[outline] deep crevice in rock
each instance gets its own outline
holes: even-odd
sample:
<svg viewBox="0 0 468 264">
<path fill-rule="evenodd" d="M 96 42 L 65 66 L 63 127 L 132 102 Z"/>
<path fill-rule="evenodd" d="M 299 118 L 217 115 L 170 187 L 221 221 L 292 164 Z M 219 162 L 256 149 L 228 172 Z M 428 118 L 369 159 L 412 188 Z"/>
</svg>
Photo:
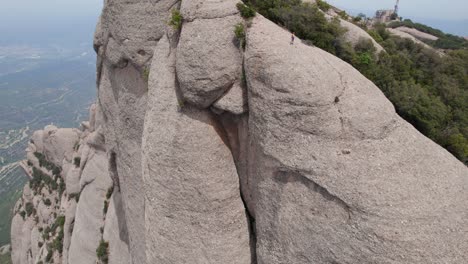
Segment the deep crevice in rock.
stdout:
<svg viewBox="0 0 468 264">
<path fill-rule="evenodd" d="M 246 159 L 242 154 L 241 147 L 242 141 L 239 137 L 239 129 L 241 129 L 241 119 L 249 115 L 246 114 L 238 116 L 227 112 L 220 114 L 213 114 L 213 115 L 220 127 L 220 131 L 222 132 L 221 138 L 226 137 L 228 140 L 228 147 L 230 148 L 236 168 L 237 173 L 239 180 L 239 191 L 241 199 L 243 203 L 248 223 L 249 237 L 250 241 L 249 241 L 251 253 L 251 264 L 257 264 L 256 249 L 256 245 L 257 241 L 256 236 L 256 224 L 255 217 L 250 212 L 248 204 L 246 200 L 249 195 L 247 194 L 248 190 L 248 182 L 243 182 L 242 177 L 248 178 L 247 171 L 243 172 L 242 167 L 241 160 Z"/>
</svg>

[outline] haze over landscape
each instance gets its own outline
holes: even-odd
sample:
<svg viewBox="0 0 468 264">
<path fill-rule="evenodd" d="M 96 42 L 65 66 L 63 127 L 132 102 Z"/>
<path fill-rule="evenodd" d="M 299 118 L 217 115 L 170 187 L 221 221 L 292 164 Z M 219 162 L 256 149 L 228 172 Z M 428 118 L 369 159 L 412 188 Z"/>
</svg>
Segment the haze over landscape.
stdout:
<svg viewBox="0 0 468 264">
<path fill-rule="evenodd" d="M 102 1 L 54 1 L 50 0 L 40 1 L 8 1 L 0 0 L 0 164 L 0 246 L 9 242 L 10 232 L 10 209 L 26 180 L 23 172 L 18 166 L 18 161 L 24 159 L 24 150 L 33 131 L 41 128 L 48 124 L 75 127 L 87 117 L 89 105 L 95 100 L 95 55 L 92 45 L 92 38 L 99 13 L 102 5 Z"/>
</svg>

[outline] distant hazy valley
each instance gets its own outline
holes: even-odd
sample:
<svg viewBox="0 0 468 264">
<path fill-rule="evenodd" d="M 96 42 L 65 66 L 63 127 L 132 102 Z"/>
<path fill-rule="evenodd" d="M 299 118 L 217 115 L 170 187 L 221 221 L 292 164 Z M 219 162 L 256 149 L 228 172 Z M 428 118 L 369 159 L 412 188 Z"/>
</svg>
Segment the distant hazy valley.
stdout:
<svg viewBox="0 0 468 264">
<path fill-rule="evenodd" d="M 75 43 L 71 41 L 66 44 L 50 44 L 46 45 L 36 44 L 29 45 L 25 44 L 1 43 L 0 48 L 0 246 L 9 243 L 10 223 L 10 209 L 20 194 L 20 190 L 27 180 L 17 163 L 24 158 L 24 150 L 32 132 L 52 123 L 60 126 L 77 127 L 80 121 L 86 118 L 89 106 L 95 99 L 95 58 L 91 42 Z"/>
</svg>

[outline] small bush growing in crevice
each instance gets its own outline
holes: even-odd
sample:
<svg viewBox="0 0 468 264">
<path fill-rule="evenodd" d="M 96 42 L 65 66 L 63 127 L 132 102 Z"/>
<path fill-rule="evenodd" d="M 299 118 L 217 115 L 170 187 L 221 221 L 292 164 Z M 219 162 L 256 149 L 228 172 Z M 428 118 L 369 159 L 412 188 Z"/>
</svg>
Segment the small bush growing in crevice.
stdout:
<svg viewBox="0 0 468 264">
<path fill-rule="evenodd" d="M 235 25 L 234 32 L 235 36 L 239 42 L 240 46 L 244 49 L 245 49 L 246 43 L 245 27 L 244 27 L 243 23 L 239 23 Z"/>
<path fill-rule="evenodd" d="M 108 210 L 109 203 L 106 199 L 104 202 L 104 206 L 103 210 L 104 218 Z"/>
<path fill-rule="evenodd" d="M 77 167 L 79 167 L 81 162 L 81 157 L 75 157 L 74 160 L 74 165 Z"/>
<path fill-rule="evenodd" d="M 171 19 L 169 23 L 169 25 L 174 26 L 172 27 L 176 30 L 180 30 L 182 26 L 183 21 L 183 17 L 179 10 L 175 9 L 173 9 L 172 12 Z"/>
<path fill-rule="evenodd" d="M 75 199 L 76 202 L 78 202 L 80 197 L 80 193 L 71 193 L 70 195 L 69 193 L 68 200 Z"/>
<path fill-rule="evenodd" d="M 34 207 L 33 204 L 30 202 L 28 202 L 27 204 L 26 202 L 25 209 L 27 216 L 29 216 L 33 213 L 34 209 L 33 211 Z"/>
<path fill-rule="evenodd" d="M 240 2 L 236 5 L 240 13 L 243 18 L 248 19 L 254 17 L 256 14 L 255 10 L 249 6 L 244 4 Z"/>
<path fill-rule="evenodd" d="M 53 252 L 51 248 L 49 246 L 48 248 L 48 252 L 45 259 L 46 263 L 50 263 L 51 260 L 53 256 Z"/>
<path fill-rule="evenodd" d="M 144 69 L 142 75 L 143 73 L 143 78 L 147 83 L 149 80 L 149 76 L 150 72 L 148 68 L 146 68 Z"/>
<path fill-rule="evenodd" d="M 113 189 L 114 189 L 113 184 L 108 190 L 106 194 L 106 199 L 110 199 L 111 195 L 112 197 Z"/>
<path fill-rule="evenodd" d="M 107 264 L 109 259 L 109 255 L 108 251 L 109 243 L 101 239 L 100 243 L 97 249 L 96 248 L 96 252 L 98 259 L 99 260 L 103 263 Z"/>
</svg>

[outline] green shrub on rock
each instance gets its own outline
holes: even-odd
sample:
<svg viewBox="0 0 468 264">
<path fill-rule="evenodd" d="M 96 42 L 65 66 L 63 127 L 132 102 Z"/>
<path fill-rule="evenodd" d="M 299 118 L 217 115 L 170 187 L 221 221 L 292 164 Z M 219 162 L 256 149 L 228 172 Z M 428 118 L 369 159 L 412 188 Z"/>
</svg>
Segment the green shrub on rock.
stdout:
<svg viewBox="0 0 468 264">
<path fill-rule="evenodd" d="M 173 9 L 172 12 L 171 19 L 169 23 L 169 25 L 174 26 L 172 27 L 176 30 L 180 30 L 182 26 L 183 21 L 183 17 L 179 10 L 175 9 Z"/>
<path fill-rule="evenodd" d="M 101 239 L 100 243 L 97 249 L 96 248 L 96 252 L 98 259 L 99 260 L 103 263 L 107 264 L 109 259 L 109 253 L 108 251 L 109 243 Z"/>
<path fill-rule="evenodd" d="M 236 5 L 240 13 L 243 18 L 248 19 L 254 17 L 256 14 L 255 10 L 251 7 L 240 2 Z"/>
</svg>

